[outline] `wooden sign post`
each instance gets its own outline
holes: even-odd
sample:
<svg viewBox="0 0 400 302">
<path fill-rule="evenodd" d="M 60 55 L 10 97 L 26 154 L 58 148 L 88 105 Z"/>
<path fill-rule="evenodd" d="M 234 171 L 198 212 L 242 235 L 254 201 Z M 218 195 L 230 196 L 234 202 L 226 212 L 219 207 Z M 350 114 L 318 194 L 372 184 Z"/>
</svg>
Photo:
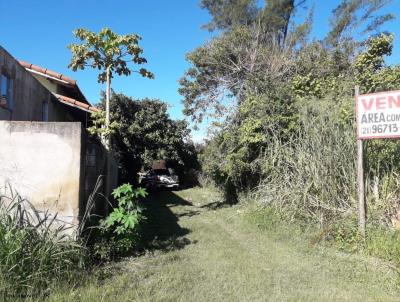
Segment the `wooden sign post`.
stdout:
<svg viewBox="0 0 400 302">
<path fill-rule="evenodd" d="M 364 159 L 363 140 L 357 137 L 357 172 L 358 194 L 358 201 L 359 223 L 359 230 L 361 235 L 365 238 L 366 230 L 366 213 L 365 192 L 364 169 Z M 357 85 L 355 88 L 355 92 L 356 104 L 358 104 L 359 91 L 359 87 Z"/>
<path fill-rule="evenodd" d="M 363 140 L 369 139 L 392 138 L 400 138 L 400 91 L 394 91 L 375 93 L 363 95 L 359 95 L 359 89 L 357 85 L 355 88 L 356 114 L 357 134 L 357 166 L 359 213 L 359 229 L 361 234 L 365 237 L 366 229 L 366 213 L 365 190 L 363 155 Z"/>
</svg>

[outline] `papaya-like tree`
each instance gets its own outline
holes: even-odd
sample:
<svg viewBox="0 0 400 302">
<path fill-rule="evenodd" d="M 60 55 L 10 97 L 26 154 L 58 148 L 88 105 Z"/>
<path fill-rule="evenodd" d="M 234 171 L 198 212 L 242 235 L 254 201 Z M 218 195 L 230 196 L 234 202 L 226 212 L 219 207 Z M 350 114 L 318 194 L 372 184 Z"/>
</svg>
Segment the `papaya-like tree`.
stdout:
<svg viewBox="0 0 400 302">
<path fill-rule="evenodd" d="M 147 63 L 147 60 L 142 56 L 143 50 L 139 45 L 141 37 L 136 34 L 118 35 L 108 28 L 104 28 L 98 33 L 82 28 L 78 28 L 73 32 L 76 38 L 83 42 L 80 44 L 71 43 L 68 47 L 72 53 L 72 57 L 69 66 L 73 71 L 82 70 L 88 67 L 99 69 L 98 83 L 106 83 L 106 111 L 105 126 L 106 132 L 109 128 L 110 122 L 110 111 L 109 113 L 110 104 L 111 80 L 114 74 L 129 76 L 133 72 L 138 73 L 142 76 L 150 79 L 154 78 L 154 74 L 144 68 L 136 70 L 130 68 L 129 63 L 133 63 L 139 65 Z M 110 139 L 107 139 L 107 148 L 109 148 Z"/>
<path fill-rule="evenodd" d="M 72 57 L 69 66 L 73 71 L 82 70 L 88 67 L 99 69 L 98 83 L 106 83 L 105 129 L 104 134 L 106 149 L 111 151 L 110 106 L 111 80 L 114 74 L 129 76 L 133 72 L 137 72 L 142 76 L 152 79 L 155 75 L 144 68 L 136 70 L 130 68 L 129 63 L 133 63 L 139 65 L 147 63 L 147 60 L 142 56 L 143 50 L 139 45 L 141 38 L 138 34 L 119 35 L 115 33 L 108 28 L 103 28 L 98 34 L 83 28 L 79 28 L 73 32 L 76 38 L 80 40 L 82 44 L 71 44 L 67 47 L 72 51 Z M 111 157 L 110 152 L 107 152 L 107 165 L 106 172 L 107 178 L 106 195 L 109 196 L 111 188 L 110 184 L 111 182 Z"/>
</svg>

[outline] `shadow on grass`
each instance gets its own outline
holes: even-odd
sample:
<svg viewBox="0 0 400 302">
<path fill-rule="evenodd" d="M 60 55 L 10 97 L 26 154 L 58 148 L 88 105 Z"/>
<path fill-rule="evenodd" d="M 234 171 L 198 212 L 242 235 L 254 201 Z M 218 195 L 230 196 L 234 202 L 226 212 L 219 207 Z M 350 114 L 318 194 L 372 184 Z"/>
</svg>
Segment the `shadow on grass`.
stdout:
<svg viewBox="0 0 400 302">
<path fill-rule="evenodd" d="M 213 202 L 203 205 L 204 206 L 200 206 L 200 208 L 205 209 L 211 210 L 215 210 L 226 207 L 230 207 L 232 205 L 219 201 L 215 201 L 217 202 Z"/>
<path fill-rule="evenodd" d="M 182 214 L 176 214 L 170 209 L 177 206 L 192 207 L 192 204 L 170 191 L 156 191 L 158 192 L 153 192 L 142 202 L 144 209 L 144 213 L 147 219 L 143 226 L 143 247 L 147 250 L 162 250 L 167 251 L 184 248 L 186 245 L 196 243 L 190 241 L 185 235 L 189 234 L 191 230 L 181 227 L 178 222 L 179 217 L 196 215 L 198 211 L 186 211 Z"/>
</svg>

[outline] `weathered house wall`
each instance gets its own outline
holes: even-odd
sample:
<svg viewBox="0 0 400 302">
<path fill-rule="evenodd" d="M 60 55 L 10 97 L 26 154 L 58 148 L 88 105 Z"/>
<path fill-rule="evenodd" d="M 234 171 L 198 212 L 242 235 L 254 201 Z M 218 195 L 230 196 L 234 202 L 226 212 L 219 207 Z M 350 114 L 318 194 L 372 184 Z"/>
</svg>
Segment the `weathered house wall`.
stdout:
<svg viewBox="0 0 400 302">
<path fill-rule="evenodd" d="M 98 183 L 101 185 L 101 191 L 97 195 L 93 201 L 94 203 L 93 213 L 101 216 L 108 213 L 108 202 L 105 202 L 104 197 L 108 192 L 112 192 L 112 190 L 118 186 L 118 176 L 119 171 L 117 163 L 113 157 L 108 157 L 111 161 L 110 166 L 110 170 L 108 173 L 109 181 L 106 180 L 107 152 L 102 144 L 95 140 L 87 139 L 83 139 L 85 154 L 85 159 L 83 168 L 84 180 L 84 190 L 83 195 L 85 201 L 88 201 L 91 194 Z M 86 209 L 82 209 L 83 212 Z"/>
<path fill-rule="evenodd" d="M 25 199 L 29 200 L 38 210 L 48 210 L 53 214 L 58 213 L 58 218 L 67 223 L 76 224 L 78 219 L 80 207 L 80 186 L 82 174 L 81 167 L 81 123 L 51 123 L 29 122 L 14 122 L 0 121 L 0 190 L 8 190 L 8 184 Z"/>
<path fill-rule="evenodd" d="M 43 103 L 48 102 L 48 121 L 72 121 L 73 119 L 69 117 L 69 113 L 63 108 L 64 105 L 59 103 L 54 95 L 23 67 L 6 51 L 0 46 L 0 72 L 6 75 L 13 80 L 13 107 L 7 109 L 0 107 L 0 120 L 33 121 L 42 121 L 43 113 Z"/>
<path fill-rule="evenodd" d="M 107 214 L 107 203 L 103 197 L 106 190 L 105 172 L 107 154 L 102 144 L 95 140 L 89 140 L 80 122 L 33 122 L 11 121 L 0 121 L 0 194 L 10 195 L 10 189 L 19 194 L 33 204 L 36 209 L 43 211 L 48 210 L 53 215 L 57 214 L 58 220 L 72 226 L 70 232 L 74 231 L 86 209 L 88 200 L 94 189 L 97 182 L 99 181 L 98 193 L 92 201 L 94 205 L 93 212 L 99 215 Z M 118 169 L 116 164 L 113 160 L 111 174 L 110 191 L 117 186 Z"/>
<path fill-rule="evenodd" d="M 97 140 L 88 138 L 85 130 L 91 122 L 90 113 L 98 110 L 89 103 L 74 80 L 48 69 L 15 59 L 0 46 L 0 194 L 9 189 L 8 185 L 40 210 L 48 210 L 66 223 L 77 225 L 87 207 L 87 202 L 100 176 L 101 184 L 98 188 L 98 193 L 94 199 L 95 204 L 94 209 L 96 213 L 101 215 L 107 213 L 107 203 L 103 196 L 117 186 L 118 170 L 116 163 L 112 162 L 112 172 L 107 182 L 105 179 L 107 152 L 102 144 Z M 7 83 L 6 95 L 1 84 Z M 3 80 L 4 75 L 7 79 Z"/>
</svg>

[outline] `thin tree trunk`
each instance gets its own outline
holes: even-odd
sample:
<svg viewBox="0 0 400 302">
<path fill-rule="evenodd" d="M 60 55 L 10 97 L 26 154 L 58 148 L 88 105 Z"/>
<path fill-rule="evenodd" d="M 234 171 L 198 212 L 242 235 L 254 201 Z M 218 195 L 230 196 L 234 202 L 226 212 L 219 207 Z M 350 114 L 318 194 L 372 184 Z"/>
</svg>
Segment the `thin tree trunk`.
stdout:
<svg viewBox="0 0 400 302">
<path fill-rule="evenodd" d="M 375 175 L 373 178 L 374 181 L 373 186 L 373 191 L 374 199 L 377 203 L 379 200 L 379 185 L 380 179 L 379 181 L 379 176 Z"/>
<path fill-rule="evenodd" d="M 283 37 L 281 47 L 284 48 L 286 41 L 286 40 L 288 33 L 290 22 L 290 20 L 293 14 L 295 7 L 295 1 L 293 0 L 288 0 L 290 1 L 286 4 L 287 6 L 288 11 L 285 13 L 287 14 L 284 19 L 285 25 L 284 23 L 283 32 Z"/>
<path fill-rule="evenodd" d="M 110 124 L 110 91 L 110 68 L 111 67 L 107 66 L 106 75 L 106 120 L 105 122 L 106 132 L 108 132 Z M 110 150 L 110 137 L 107 137 L 105 141 L 107 150 Z"/>
<path fill-rule="evenodd" d="M 111 90 L 110 86 L 111 86 L 110 72 L 110 68 L 108 65 L 106 72 L 106 119 L 105 123 L 106 129 L 106 134 L 107 136 L 105 140 L 106 150 L 107 154 L 106 163 L 106 181 L 105 194 L 107 198 L 110 198 L 111 193 L 112 189 L 111 187 L 113 183 L 111 179 L 112 175 L 112 166 L 111 143 L 111 135 L 109 130 L 110 124 L 110 98 Z M 105 206 L 105 215 L 107 215 L 109 211 L 108 210 L 108 202 Z"/>
</svg>

